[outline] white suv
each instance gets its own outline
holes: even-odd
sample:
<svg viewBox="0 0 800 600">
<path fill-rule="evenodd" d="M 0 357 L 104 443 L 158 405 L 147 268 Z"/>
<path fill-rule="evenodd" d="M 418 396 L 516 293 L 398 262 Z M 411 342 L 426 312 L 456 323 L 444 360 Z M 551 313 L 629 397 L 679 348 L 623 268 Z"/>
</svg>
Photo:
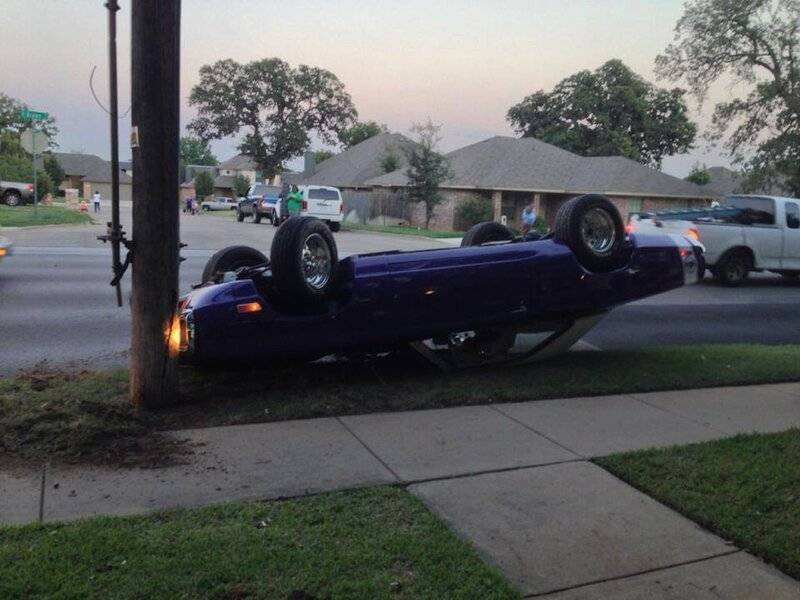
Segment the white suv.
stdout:
<svg viewBox="0 0 800 600">
<path fill-rule="evenodd" d="M 302 185 L 297 188 L 302 194 L 302 204 L 301 215 L 315 217 L 326 222 L 333 232 L 339 231 L 343 217 L 343 204 L 340 190 L 334 187 L 314 185 Z M 283 197 L 276 208 L 278 218 L 274 221 L 277 225 L 289 216 L 285 209 L 285 201 Z"/>
</svg>

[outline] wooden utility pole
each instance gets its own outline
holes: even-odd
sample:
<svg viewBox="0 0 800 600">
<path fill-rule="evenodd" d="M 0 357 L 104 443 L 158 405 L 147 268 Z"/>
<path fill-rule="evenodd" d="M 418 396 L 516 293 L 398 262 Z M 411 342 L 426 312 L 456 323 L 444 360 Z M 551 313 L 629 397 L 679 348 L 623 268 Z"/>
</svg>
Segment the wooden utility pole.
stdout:
<svg viewBox="0 0 800 600">
<path fill-rule="evenodd" d="M 132 112 L 133 140 L 133 261 L 131 309 L 132 317 L 130 369 L 130 400 L 136 407 L 153 407 L 176 401 L 178 394 L 177 360 L 179 337 L 176 309 L 178 293 L 179 243 L 178 175 L 179 133 L 180 0 L 132 0 Z"/>
</svg>

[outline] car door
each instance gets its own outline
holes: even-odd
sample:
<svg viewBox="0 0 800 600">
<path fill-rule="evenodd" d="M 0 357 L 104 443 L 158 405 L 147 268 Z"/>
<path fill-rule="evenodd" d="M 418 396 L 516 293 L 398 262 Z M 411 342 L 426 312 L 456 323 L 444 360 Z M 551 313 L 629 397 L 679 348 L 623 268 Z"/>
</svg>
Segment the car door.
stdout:
<svg viewBox="0 0 800 600">
<path fill-rule="evenodd" d="M 742 227 L 745 245 L 752 249 L 755 256 L 755 267 L 765 269 L 776 269 L 780 268 L 783 245 L 782 226 L 776 223 L 776 204 L 774 199 L 768 197 L 741 196 L 725 199 L 730 206 L 743 209 L 742 213 L 737 217 Z"/>
<path fill-rule="evenodd" d="M 785 204 L 785 218 L 784 220 L 785 228 L 783 232 L 783 252 L 781 264 L 782 269 L 800 271 L 800 203 L 793 201 L 787 201 Z"/>
</svg>

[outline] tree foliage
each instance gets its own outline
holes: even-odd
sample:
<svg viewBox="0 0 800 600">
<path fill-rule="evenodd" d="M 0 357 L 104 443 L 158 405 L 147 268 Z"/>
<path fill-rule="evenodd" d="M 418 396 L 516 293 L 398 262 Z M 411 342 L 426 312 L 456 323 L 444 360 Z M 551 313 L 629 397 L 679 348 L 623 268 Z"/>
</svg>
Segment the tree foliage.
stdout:
<svg viewBox="0 0 800 600">
<path fill-rule="evenodd" d="M 380 158 L 379 164 L 383 173 L 390 173 L 401 167 L 400 157 L 393 146 L 387 146 L 387 147 L 384 153 Z"/>
<path fill-rule="evenodd" d="M 32 125 L 31 121 L 24 120 L 19 114 L 21 110 L 30 108 L 28 105 L 1 92 L 0 93 L 0 131 L 9 131 L 15 134 L 19 134 Z M 58 130 L 56 126 L 54 117 L 50 116 L 45 120 L 36 122 L 35 126 L 37 130 L 42 131 L 48 136 L 50 148 L 56 146 L 55 140 Z"/>
<path fill-rule="evenodd" d="M 732 127 L 725 146 L 737 162 L 745 163 L 746 187 L 777 183 L 788 188 L 796 195 L 800 194 L 800 0 L 689 0 L 675 28 L 675 39 L 656 60 L 656 71 L 659 76 L 673 80 L 684 79 L 700 104 L 704 101 L 711 85 L 725 76 L 750 87 L 747 97 L 716 104 L 709 134 L 712 140 L 721 140 Z"/>
<path fill-rule="evenodd" d="M 445 180 L 451 176 L 452 172 L 446 158 L 436 150 L 440 138 L 439 133 L 440 127 L 429 121 L 423 124 L 414 124 L 411 130 L 418 144 L 407 149 L 408 167 L 406 173 L 408 180 L 408 197 L 411 201 L 425 204 L 425 228 L 429 228 L 431 219 L 435 216 L 435 208 L 444 201 L 439 191 L 439 185 Z"/>
<path fill-rule="evenodd" d="M 202 199 L 213 194 L 214 186 L 214 176 L 208 171 L 205 170 L 201 171 L 195 176 L 194 181 L 195 192 L 198 199 Z"/>
<path fill-rule="evenodd" d="M 382 133 L 388 133 L 388 127 L 384 124 L 379 124 L 374 121 L 368 121 L 366 122 L 357 122 L 352 126 L 340 132 L 338 136 L 340 142 L 345 149 L 352 147 L 370 138 Z"/>
<path fill-rule="evenodd" d="M 334 152 L 327 150 L 318 150 L 313 153 L 314 155 L 315 164 L 318 164 L 334 156 Z"/>
<path fill-rule="evenodd" d="M 696 163 L 692 168 L 689 174 L 685 179 L 698 185 L 707 185 L 711 180 L 711 174 L 705 164 L 701 165 Z"/>
<path fill-rule="evenodd" d="M 188 136 L 182 136 L 180 140 L 179 156 L 181 164 L 188 165 L 216 166 L 219 162 L 217 158 L 211 150 L 208 141 L 196 137 Z"/>
<path fill-rule="evenodd" d="M 458 210 L 461 223 L 468 228 L 479 223 L 491 220 L 493 216 L 493 205 L 490 199 L 480 196 L 475 195 L 467 198 L 461 203 Z"/>
<path fill-rule="evenodd" d="M 688 119 L 683 89 L 663 89 L 655 87 L 636 74 L 621 61 L 615 59 L 607 62 L 595 71 L 581 71 L 559 82 L 551 92 L 537 91 L 509 109 L 507 117 L 518 134 L 539 139 L 584 156 L 620 155 L 660 169 L 662 158 L 689 150 L 696 136 L 696 126 Z"/>
<path fill-rule="evenodd" d="M 241 197 L 246 196 L 250 188 L 251 184 L 250 180 L 245 176 L 240 173 L 235 176 L 233 183 L 233 189 L 235 193 L 236 197 Z"/>
<path fill-rule="evenodd" d="M 44 169 L 56 187 L 63 182 L 66 176 L 65 171 L 56 157 L 56 156 L 51 153 L 47 153 L 43 155 L 43 165 Z"/>
<path fill-rule="evenodd" d="M 217 139 L 245 132 L 238 150 L 258 162 L 266 177 L 270 178 L 281 172 L 285 161 L 302 155 L 310 143 L 309 133 L 313 131 L 324 142 L 334 144 L 338 133 L 351 125 L 355 120 L 357 113 L 343 83 L 330 71 L 304 65 L 294 68 L 276 57 L 243 64 L 227 59 L 200 68 L 200 81 L 191 91 L 190 104 L 198 108 L 198 115 L 189 125 L 189 129 L 203 139 Z"/>
</svg>

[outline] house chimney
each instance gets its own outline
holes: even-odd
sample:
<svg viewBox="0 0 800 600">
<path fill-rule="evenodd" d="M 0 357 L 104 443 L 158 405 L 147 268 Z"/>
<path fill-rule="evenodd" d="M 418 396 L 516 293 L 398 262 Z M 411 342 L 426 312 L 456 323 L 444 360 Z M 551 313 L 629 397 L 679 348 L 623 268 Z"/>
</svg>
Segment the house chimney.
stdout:
<svg viewBox="0 0 800 600">
<path fill-rule="evenodd" d="M 304 168 L 303 175 L 308 176 L 313 175 L 316 169 L 316 165 L 315 156 L 313 151 L 307 150 L 304 155 Z"/>
</svg>

